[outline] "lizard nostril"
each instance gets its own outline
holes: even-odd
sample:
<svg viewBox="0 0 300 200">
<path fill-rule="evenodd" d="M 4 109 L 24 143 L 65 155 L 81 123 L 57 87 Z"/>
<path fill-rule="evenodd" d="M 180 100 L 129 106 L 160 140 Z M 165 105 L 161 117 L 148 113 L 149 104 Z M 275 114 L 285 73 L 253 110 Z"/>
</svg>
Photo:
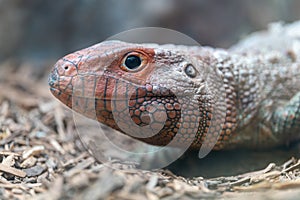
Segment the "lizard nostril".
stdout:
<svg viewBox="0 0 300 200">
<path fill-rule="evenodd" d="M 58 63 L 57 72 L 57 73 L 61 75 L 70 76 L 75 75 L 76 71 L 76 67 L 75 64 L 72 64 L 68 62 L 66 63 Z"/>
</svg>

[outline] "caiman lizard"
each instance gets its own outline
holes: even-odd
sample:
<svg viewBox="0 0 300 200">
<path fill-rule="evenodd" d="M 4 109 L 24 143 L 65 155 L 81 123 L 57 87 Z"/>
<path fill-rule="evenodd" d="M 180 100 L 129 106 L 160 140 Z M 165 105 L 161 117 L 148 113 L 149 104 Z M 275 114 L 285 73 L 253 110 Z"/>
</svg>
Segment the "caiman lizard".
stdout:
<svg viewBox="0 0 300 200">
<path fill-rule="evenodd" d="M 247 37 L 229 49 L 223 49 L 201 46 L 196 46 L 145 44 L 128 43 L 120 41 L 106 41 L 65 56 L 56 63 L 49 77 L 49 83 L 52 94 L 67 106 L 84 115 L 110 127 L 126 134 L 131 130 L 133 137 L 150 144 L 162 146 L 166 145 L 172 141 L 174 146 L 180 146 L 186 143 L 190 144 L 192 148 L 199 148 L 205 140 L 212 140 L 215 149 L 226 149 L 238 147 L 263 148 L 287 144 L 298 139 L 300 135 L 300 21 L 285 25 L 277 24 L 270 26 L 269 30 L 255 33 Z M 148 128 L 158 131 L 149 137 L 142 137 Z M 130 114 L 129 122 L 115 119 L 126 119 L 124 112 Z M 134 129 L 132 122 L 137 126 L 142 129 Z M 123 102 L 119 107 L 118 102 Z M 215 143 L 212 138 L 216 137 Z"/>
</svg>

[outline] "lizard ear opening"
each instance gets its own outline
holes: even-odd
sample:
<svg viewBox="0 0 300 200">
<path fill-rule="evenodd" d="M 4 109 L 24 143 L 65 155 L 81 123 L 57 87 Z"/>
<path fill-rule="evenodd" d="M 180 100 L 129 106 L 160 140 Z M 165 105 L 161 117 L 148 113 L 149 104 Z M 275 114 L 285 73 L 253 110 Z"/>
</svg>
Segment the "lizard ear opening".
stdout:
<svg viewBox="0 0 300 200">
<path fill-rule="evenodd" d="M 195 67 L 191 64 L 187 64 L 184 68 L 184 70 L 185 74 L 191 78 L 195 78 L 196 77 L 198 73 Z"/>
</svg>

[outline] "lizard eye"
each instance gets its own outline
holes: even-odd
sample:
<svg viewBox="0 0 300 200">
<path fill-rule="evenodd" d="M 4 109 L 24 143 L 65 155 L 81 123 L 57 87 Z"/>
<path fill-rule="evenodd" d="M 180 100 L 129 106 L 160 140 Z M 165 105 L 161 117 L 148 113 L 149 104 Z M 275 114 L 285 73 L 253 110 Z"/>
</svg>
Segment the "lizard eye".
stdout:
<svg viewBox="0 0 300 200">
<path fill-rule="evenodd" d="M 120 66 L 122 70 L 131 72 L 135 72 L 141 70 L 148 62 L 147 56 L 140 52 L 130 52 L 125 55 L 122 61 L 122 62 L 121 66 Z"/>
<path fill-rule="evenodd" d="M 195 78 L 197 74 L 197 70 L 195 68 L 192 64 L 187 64 L 184 70 L 184 71 L 188 77 L 189 76 L 191 78 Z"/>
<path fill-rule="evenodd" d="M 124 63 L 125 67 L 126 67 L 131 70 L 138 68 L 141 64 L 142 63 L 141 58 L 135 55 L 130 55 L 127 57 L 126 58 Z"/>
</svg>

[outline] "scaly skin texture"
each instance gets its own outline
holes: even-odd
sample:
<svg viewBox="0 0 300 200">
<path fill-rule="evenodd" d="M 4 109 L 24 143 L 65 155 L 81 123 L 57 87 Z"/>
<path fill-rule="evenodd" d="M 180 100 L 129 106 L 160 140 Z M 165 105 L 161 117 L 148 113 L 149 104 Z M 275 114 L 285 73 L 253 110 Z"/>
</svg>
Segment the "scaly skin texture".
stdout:
<svg viewBox="0 0 300 200">
<path fill-rule="evenodd" d="M 205 143 L 217 149 L 226 149 L 238 147 L 263 148 L 281 145 L 300 138 L 300 21 L 293 24 L 282 26 L 277 24 L 265 32 L 256 33 L 242 41 L 228 50 L 200 47 L 147 44 L 134 44 L 117 41 L 107 41 L 65 56 L 57 62 L 49 78 L 50 89 L 54 96 L 67 106 L 86 116 L 140 140 L 153 145 L 164 145 L 181 146 L 191 144 L 191 148 L 198 148 Z M 130 56 L 139 57 L 141 62 L 135 69 L 129 69 L 125 60 Z"/>
</svg>

